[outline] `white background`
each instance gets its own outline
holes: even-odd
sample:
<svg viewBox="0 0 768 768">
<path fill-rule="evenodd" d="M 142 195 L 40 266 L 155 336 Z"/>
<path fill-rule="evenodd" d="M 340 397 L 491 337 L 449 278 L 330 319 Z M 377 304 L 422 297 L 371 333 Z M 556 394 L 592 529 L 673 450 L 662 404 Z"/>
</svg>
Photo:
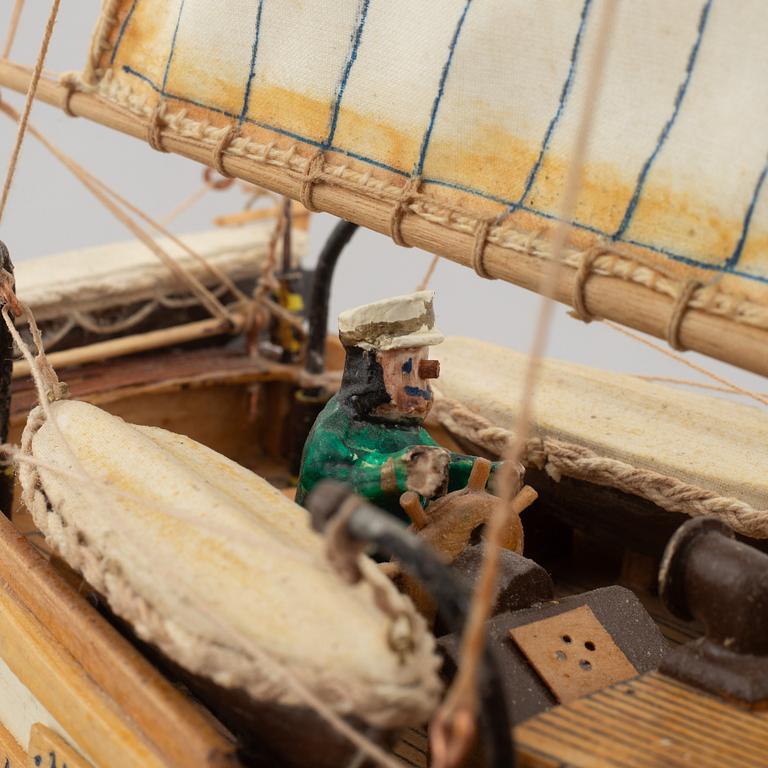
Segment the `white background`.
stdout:
<svg viewBox="0 0 768 768">
<path fill-rule="evenodd" d="M 64 250 L 127 239 L 131 236 L 90 194 L 30 136 L 25 143 L 11 196 L 0 229 L 0 238 L 6 242 L 15 261 Z M 33 110 L 31 121 L 78 161 L 140 207 L 161 218 L 201 185 L 201 166 L 171 155 L 154 152 L 144 143 L 80 119 L 71 119 L 56 109 L 40 103 Z M 484 281 L 463 267 L 441 260 L 433 279 L 439 328 L 447 334 L 472 336 L 522 350 L 529 348 L 540 300 L 535 294 L 500 281 Z M 414 289 L 422 277 L 432 256 L 417 249 L 399 249 L 387 237 L 360 230 L 342 257 L 333 289 L 331 327 L 341 309 Z M 547 352 L 549 356 L 623 372 L 706 380 L 686 367 L 595 322 L 587 325 L 567 317 L 565 308 L 558 306 Z M 83 64 L 99 6 L 98 0 L 64 0 L 45 67 L 55 72 L 77 69 Z M 212 216 L 240 210 L 243 194 L 233 190 L 208 194 L 195 207 L 174 221 L 173 230 L 181 232 L 210 228 Z M 34 62 L 50 4 L 45 0 L 29 0 L 10 58 L 26 65 Z M 741 385 L 759 391 L 768 390 L 767 380 L 688 352 L 685 358 L 700 363 Z M 323 241 L 336 219 L 319 213 L 312 218 L 308 264 L 312 264 Z M 0 116 L 0 172 L 3 176 L 15 133 L 15 126 Z M 0 41 L 4 41 L 13 0 L 3 0 L 0 10 Z M 24 99 L 3 88 L 2 96 L 20 109 Z"/>
</svg>

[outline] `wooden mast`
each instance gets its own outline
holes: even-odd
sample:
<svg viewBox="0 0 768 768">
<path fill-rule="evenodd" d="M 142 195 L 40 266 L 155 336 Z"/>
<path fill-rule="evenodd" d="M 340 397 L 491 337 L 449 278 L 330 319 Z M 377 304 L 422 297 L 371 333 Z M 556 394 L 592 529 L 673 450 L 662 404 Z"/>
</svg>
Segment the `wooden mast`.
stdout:
<svg viewBox="0 0 768 768">
<path fill-rule="evenodd" d="M 752 326 L 691 308 L 685 314 L 679 330 L 679 340 L 684 347 L 768 377 L 768 330 Z M 674 299 L 641 285 L 618 278 L 593 273 L 584 288 L 586 303 L 594 316 L 610 318 L 627 326 L 664 340 L 675 307 Z M 70 92 L 68 87 L 48 78 L 40 78 L 37 99 L 60 108 L 67 106 L 70 112 L 139 139 L 147 140 L 147 121 L 102 99 L 94 93 Z M 313 200 L 318 208 L 381 233 L 389 234 L 393 207 L 389 202 L 368 197 L 350 189 L 318 183 L 313 189 Z M 472 265 L 474 237 L 470 234 L 446 228 L 418 216 L 404 216 L 400 232 L 405 242 L 467 266 Z M 508 250 L 488 242 L 485 252 L 485 268 L 488 274 L 537 292 L 546 277 L 549 262 L 524 253 L 515 253 L 512 259 Z M 223 154 L 222 167 L 230 174 L 296 200 L 300 200 L 304 178 L 302 174 L 230 154 Z M 172 152 L 207 165 L 212 163 L 211 144 L 195 137 L 177 135 L 169 131 L 163 134 L 163 146 Z M 31 75 L 29 68 L 0 60 L 0 85 L 22 93 L 26 91 Z M 561 303 L 571 305 L 578 270 L 564 265 L 552 297 Z"/>
</svg>

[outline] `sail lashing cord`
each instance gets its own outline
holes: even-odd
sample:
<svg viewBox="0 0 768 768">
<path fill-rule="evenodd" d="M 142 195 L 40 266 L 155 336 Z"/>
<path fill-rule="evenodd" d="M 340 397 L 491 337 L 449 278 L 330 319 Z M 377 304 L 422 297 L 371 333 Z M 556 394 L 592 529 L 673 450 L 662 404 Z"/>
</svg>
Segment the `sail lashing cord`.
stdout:
<svg viewBox="0 0 768 768">
<path fill-rule="evenodd" d="M 759 510 L 737 499 L 725 497 L 714 491 L 706 490 L 652 470 L 639 468 L 618 460 L 602 456 L 585 447 L 553 438 L 545 437 L 527 439 L 523 456 L 524 463 L 545 470 L 556 482 L 563 476 L 613 488 L 645 499 L 668 511 L 694 516 L 716 516 L 723 520 L 739 534 L 760 539 L 768 539 L 768 510 Z M 514 437 L 512 430 L 497 426 L 459 402 L 439 395 L 435 400 L 433 412 L 443 426 L 451 432 L 499 456 L 503 456 Z"/>
<path fill-rule="evenodd" d="M 165 101 L 160 98 L 151 113 L 147 125 L 147 142 L 152 149 L 159 152 L 167 153 L 169 151 L 163 146 L 162 139 L 162 132 L 164 125 Z"/>
<path fill-rule="evenodd" d="M 594 318 L 587 308 L 585 292 L 586 284 L 592 272 L 592 268 L 597 258 L 604 252 L 604 248 L 600 244 L 590 247 L 582 256 L 575 277 L 571 301 L 573 308 L 573 315 L 584 323 L 590 323 Z"/>
<path fill-rule="evenodd" d="M 211 158 L 210 164 L 213 169 L 223 177 L 232 178 L 223 166 L 223 156 L 229 146 L 239 133 L 239 126 L 233 122 L 221 136 L 213 148 Z"/>
<path fill-rule="evenodd" d="M 53 30 L 59 10 L 60 0 L 53 0 L 30 83 L 27 92 L 24 106 L 21 116 L 18 120 L 18 127 L 16 137 L 10 158 L 2 192 L 0 196 L 0 220 L 1 222 L 7 203 L 8 197 L 13 181 L 21 149 L 26 133 L 29 117 L 43 68 Z"/>
<path fill-rule="evenodd" d="M 684 284 L 675 302 L 667 328 L 666 336 L 669 346 L 676 351 L 684 351 L 685 349 L 679 338 L 681 326 L 690 301 L 696 290 L 701 287 L 701 282 L 691 279 Z"/>
<path fill-rule="evenodd" d="M 325 156 L 323 149 L 318 149 L 315 153 L 309 160 L 306 166 L 304 175 L 301 186 L 299 199 L 303 206 L 310 211 L 315 213 L 318 209 L 313 205 L 312 195 L 314 186 L 321 178 L 323 171 Z M 265 158 L 268 153 L 265 149 Z"/>
<path fill-rule="evenodd" d="M 418 195 L 422 181 L 421 176 L 416 175 L 409 178 L 403 187 L 400 194 L 393 207 L 390 218 L 390 237 L 398 246 L 405 247 L 410 247 L 403 237 L 401 229 L 403 219 L 408 210 L 409 206 Z"/>
<path fill-rule="evenodd" d="M 554 312 L 554 294 L 563 265 L 562 261 L 581 184 L 581 172 L 587 155 L 589 140 L 604 71 L 617 3 L 610 2 L 603 5 L 586 83 L 586 89 L 560 204 L 559 219 L 552 237 L 552 261 L 540 291 L 542 297 L 539 315 L 524 380 L 514 439 L 506 448 L 499 480 L 501 498 L 506 502 L 491 517 L 486 527 L 486 543 L 468 620 L 461 642 L 458 671 L 446 698 L 433 719 L 430 731 L 430 742 L 435 756 L 434 768 L 454 768 L 460 764 L 469 748 L 472 734 L 460 727 L 469 715 L 470 722 L 475 722 L 477 714 L 477 691 L 480 660 L 487 642 L 486 627 L 495 598 L 501 546 L 513 508 L 515 493 L 519 486 L 519 464 L 525 452 L 531 426 L 534 391 Z"/>
<path fill-rule="evenodd" d="M 77 458 L 58 425 L 51 404 L 67 396 L 66 389 L 46 360 L 39 331 L 29 309 L 21 305 L 39 353 L 34 357 L 20 335 L 5 305 L 2 309 L 2 316 L 17 345 L 29 364 L 38 393 L 40 407 L 31 414 L 20 452 L 5 448 L 5 452 L 14 455 L 21 468 L 33 471 L 38 467 L 76 480 L 81 490 L 93 493 L 98 504 L 106 509 L 113 507 L 116 496 L 131 496 L 130 492 L 101 481 L 88 473 Z M 255 666 L 264 673 L 267 687 L 271 689 L 275 680 L 281 681 L 299 701 L 311 708 L 334 729 L 356 746 L 361 753 L 383 768 L 403 768 L 403 763 L 394 758 L 349 724 L 282 663 L 235 627 L 221 626 L 245 648 Z M 71 546 L 77 549 L 70 553 L 77 557 L 80 569 L 96 582 L 95 587 L 110 592 L 110 587 L 103 583 L 103 564 L 98 554 L 84 545 L 77 531 L 49 509 L 44 494 L 39 492 L 40 502 L 37 520 L 46 521 L 44 531 L 61 551 L 68 552 Z M 70 465 L 68 469 L 51 466 L 31 455 L 31 438 L 44 423 L 48 423 L 54 430 Z M 131 603 L 145 625 L 162 636 L 168 635 L 167 618 L 159 614 L 125 583 L 109 578 L 111 588 L 120 592 L 120 596 L 110 593 L 110 598 Z M 161 512 L 202 527 L 208 526 L 221 533 L 219 524 L 189 519 L 182 510 L 162 508 Z M 364 578 L 383 583 L 387 579 L 372 562 L 364 562 Z M 212 597 L 209 604 L 204 608 L 215 622 Z M 286 547 L 286 556 L 300 557 L 304 554 Z M 119 520 L 114 520 L 113 534 L 121 536 Z M 157 568 L 171 569 L 165 562 L 157 562 Z M 146 505 L 146 498 L 134 499 Z M 169 569 L 167 576 L 173 576 Z"/>
</svg>

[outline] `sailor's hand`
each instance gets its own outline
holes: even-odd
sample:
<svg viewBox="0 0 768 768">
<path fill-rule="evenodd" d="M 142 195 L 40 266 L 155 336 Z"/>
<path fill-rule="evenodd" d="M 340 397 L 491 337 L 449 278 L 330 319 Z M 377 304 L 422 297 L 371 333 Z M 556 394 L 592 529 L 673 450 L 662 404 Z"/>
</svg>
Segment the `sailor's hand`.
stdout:
<svg viewBox="0 0 768 768">
<path fill-rule="evenodd" d="M 514 462 L 509 461 L 499 461 L 493 463 L 491 475 L 487 488 L 493 494 L 506 498 L 512 498 L 523 488 L 525 473 L 525 468 L 523 464 L 518 462 Z"/>
<path fill-rule="evenodd" d="M 406 482 L 408 490 L 412 490 L 426 498 L 432 498 L 445 488 L 447 483 L 450 454 L 447 450 L 437 446 L 423 445 L 408 449 L 403 456 L 403 460 L 406 470 Z"/>
</svg>

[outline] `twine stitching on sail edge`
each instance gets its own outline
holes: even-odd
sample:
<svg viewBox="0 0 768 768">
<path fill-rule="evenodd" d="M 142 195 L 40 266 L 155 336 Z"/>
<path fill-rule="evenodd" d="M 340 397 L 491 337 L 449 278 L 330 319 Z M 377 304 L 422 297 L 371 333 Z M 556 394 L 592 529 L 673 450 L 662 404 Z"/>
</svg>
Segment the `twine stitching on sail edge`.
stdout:
<svg viewBox="0 0 768 768">
<path fill-rule="evenodd" d="M 109 70 L 100 67 L 101 59 L 105 52 L 112 48 L 110 40 L 112 32 L 118 21 L 117 10 L 122 0 L 102 0 L 102 8 L 95 25 L 91 43 L 85 65 L 81 74 L 82 83 L 91 87 L 96 86 Z"/>
</svg>

